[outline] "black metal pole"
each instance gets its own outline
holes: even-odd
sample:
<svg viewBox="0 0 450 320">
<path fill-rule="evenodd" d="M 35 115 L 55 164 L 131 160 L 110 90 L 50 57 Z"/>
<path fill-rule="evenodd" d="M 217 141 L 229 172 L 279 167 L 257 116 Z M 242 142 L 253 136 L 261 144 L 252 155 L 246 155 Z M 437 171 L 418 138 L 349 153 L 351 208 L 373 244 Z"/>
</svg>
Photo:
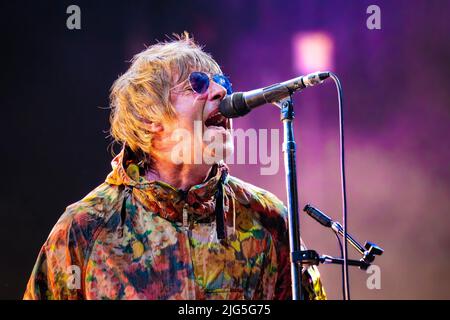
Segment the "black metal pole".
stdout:
<svg viewBox="0 0 450 320">
<path fill-rule="evenodd" d="M 294 138 L 293 124 L 294 114 L 292 98 L 291 96 L 277 104 L 281 109 L 281 120 L 283 123 L 284 135 L 283 148 L 286 180 L 287 202 L 289 233 L 289 239 L 291 255 L 291 261 L 292 296 L 293 300 L 303 300 L 301 281 L 302 279 L 302 265 L 293 259 L 293 253 L 301 251 L 300 222 L 298 200 L 297 178 L 296 169 L 296 144 Z"/>
</svg>

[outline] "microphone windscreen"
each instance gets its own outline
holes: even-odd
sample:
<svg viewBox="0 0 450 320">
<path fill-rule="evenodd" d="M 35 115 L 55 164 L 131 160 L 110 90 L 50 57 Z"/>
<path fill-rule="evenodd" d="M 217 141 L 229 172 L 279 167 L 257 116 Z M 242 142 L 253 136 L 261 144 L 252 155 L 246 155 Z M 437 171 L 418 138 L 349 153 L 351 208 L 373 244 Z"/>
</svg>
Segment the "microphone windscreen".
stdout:
<svg viewBox="0 0 450 320">
<path fill-rule="evenodd" d="M 333 221 L 332 220 L 332 219 L 325 214 L 319 210 L 308 204 L 304 207 L 304 209 L 303 210 L 314 219 L 321 224 L 326 227 L 331 227 Z"/>
<path fill-rule="evenodd" d="M 242 116 L 250 112 L 251 110 L 246 103 L 242 92 L 236 92 L 226 97 L 220 102 L 219 106 L 219 110 L 222 115 L 228 118 L 233 118 Z"/>
</svg>

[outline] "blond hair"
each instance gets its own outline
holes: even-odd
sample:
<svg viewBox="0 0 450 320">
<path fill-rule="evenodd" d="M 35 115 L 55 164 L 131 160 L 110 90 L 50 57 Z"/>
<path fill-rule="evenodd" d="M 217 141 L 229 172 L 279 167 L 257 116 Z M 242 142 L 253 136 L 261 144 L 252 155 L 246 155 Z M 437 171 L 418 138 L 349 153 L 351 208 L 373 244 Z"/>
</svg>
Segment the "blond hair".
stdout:
<svg viewBox="0 0 450 320">
<path fill-rule="evenodd" d="M 149 123 L 153 122 L 158 123 L 171 120 L 177 115 L 170 101 L 170 89 L 188 78 L 190 71 L 204 71 L 212 74 L 221 72 L 219 65 L 214 61 L 212 57 L 201 48 L 187 32 L 181 35 L 177 35 L 167 41 L 158 43 L 147 48 L 133 57 L 130 68 L 113 83 L 110 94 L 110 106 L 111 110 L 110 119 L 110 133 L 116 142 L 125 144 L 138 154 L 143 154 L 151 157 L 152 134 L 148 129 Z"/>
</svg>

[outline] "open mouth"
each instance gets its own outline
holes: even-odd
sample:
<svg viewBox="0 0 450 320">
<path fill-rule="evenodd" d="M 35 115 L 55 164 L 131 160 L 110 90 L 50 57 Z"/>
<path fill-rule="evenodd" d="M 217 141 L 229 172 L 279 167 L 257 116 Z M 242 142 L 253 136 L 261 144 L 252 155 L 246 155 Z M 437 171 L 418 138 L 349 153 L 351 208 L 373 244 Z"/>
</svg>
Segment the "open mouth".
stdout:
<svg viewBox="0 0 450 320">
<path fill-rule="evenodd" d="M 221 127 L 225 129 L 229 129 L 229 119 L 225 117 L 221 114 L 219 110 L 216 110 L 211 113 L 208 117 L 205 122 L 205 126 L 208 127 Z"/>
</svg>

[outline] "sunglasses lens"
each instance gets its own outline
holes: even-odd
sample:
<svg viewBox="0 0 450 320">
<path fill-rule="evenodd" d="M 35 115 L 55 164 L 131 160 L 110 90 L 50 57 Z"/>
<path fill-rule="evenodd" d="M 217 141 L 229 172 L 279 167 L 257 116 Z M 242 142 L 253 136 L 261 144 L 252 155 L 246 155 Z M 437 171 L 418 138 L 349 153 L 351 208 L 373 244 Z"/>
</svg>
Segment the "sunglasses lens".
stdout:
<svg viewBox="0 0 450 320">
<path fill-rule="evenodd" d="M 192 89 L 197 93 L 202 94 L 206 92 L 209 86 L 209 79 L 208 75 L 202 72 L 192 72 L 189 77 L 189 79 Z"/>
<path fill-rule="evenodd" d="M 213 76 L 214 83 L 215 82 L 220 85 L 226 89 L 228 95 L 232 94 L 233 92 L 231 83 L 229 79 L 225 76 L 220 74 L 217 74 Z"/>
</svg>

